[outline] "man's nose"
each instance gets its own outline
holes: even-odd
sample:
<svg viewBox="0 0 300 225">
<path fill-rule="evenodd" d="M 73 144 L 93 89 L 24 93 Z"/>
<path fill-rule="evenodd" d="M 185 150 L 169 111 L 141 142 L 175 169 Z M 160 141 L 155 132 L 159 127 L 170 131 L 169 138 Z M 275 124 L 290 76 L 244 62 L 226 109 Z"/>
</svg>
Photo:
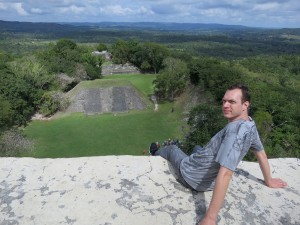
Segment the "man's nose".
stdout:
<svg viewBox="0 0 300 225">
<path fill-rule="evenodd" d="M 223 107 L 228 107 L 229 106 L 229 102 L 228 101 L 224 101 L 223 103 Z"/>
</svg>

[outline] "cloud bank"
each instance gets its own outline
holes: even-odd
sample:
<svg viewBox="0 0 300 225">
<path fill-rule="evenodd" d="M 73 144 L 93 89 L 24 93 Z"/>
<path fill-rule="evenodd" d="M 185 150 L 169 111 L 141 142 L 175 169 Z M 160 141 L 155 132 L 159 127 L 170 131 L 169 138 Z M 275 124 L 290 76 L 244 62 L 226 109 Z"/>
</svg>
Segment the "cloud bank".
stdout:
<svg viewBox="0 0 300 225">
<path fill-rule="evenodd" d="M 204 0 L 200 1 L 192 0 L 126 0 L 122 1 L 112 0 L 108 1 L 100 0 L 50 0 L 46 1 L 36 0 L 22 0 L 24 1 L 12 0 L 9 2 L 0 0 L 0 20 L 15 21 L 46 22 L 101 22 L 105 21 L 124 22 L 166 22 L 189 23 L 216 23 L 242 25 L 256 27 L 283 27 L 300 28 L 300 0 Z"/>
</svg>

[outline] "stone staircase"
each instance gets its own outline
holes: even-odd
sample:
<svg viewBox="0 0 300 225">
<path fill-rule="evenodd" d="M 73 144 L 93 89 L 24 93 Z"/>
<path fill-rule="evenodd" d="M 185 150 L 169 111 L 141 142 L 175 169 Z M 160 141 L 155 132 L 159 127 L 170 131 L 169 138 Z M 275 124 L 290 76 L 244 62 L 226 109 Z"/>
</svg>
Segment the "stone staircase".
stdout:
<svg viewBox="0 0 300 225">
<path fill-rule="evenodd" d="M 121 65 L 123 64 L 118 64 L 102 65 L 102 75 L 105 76 L 115 74 L 140 74 L 140 72 L 138 68 L 132 65 L 127 63 L 128 64 Z"/>
</svg>

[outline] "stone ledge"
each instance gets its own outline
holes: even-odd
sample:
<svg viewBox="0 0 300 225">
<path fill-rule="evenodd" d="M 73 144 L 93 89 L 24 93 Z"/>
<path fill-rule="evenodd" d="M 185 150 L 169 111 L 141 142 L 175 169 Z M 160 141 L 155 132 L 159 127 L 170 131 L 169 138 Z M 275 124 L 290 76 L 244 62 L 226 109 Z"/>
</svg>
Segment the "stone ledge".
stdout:
<svg viewBox="0 0 300 225">
<path fill-rule="evenodd" d="M 212 192 L 196 192 L 183 188 L 176 180 L 172 174 L 172 169 L 166 161 L 160 157 L 138 156 L 107 156 L 103 157 L 93 157 L 54 159 L 13 158 L 0 158 L 0 225 L 16 224 L 29 225 L 33 224 L 44 225 L 68 224 L 81 225 L 133 225 L 142 224 L 175 225 L 197 224 L 204 214 L 210 202 Z M 300 224 L 300 159 L 270 159 L 273 176 L 282 178 L 288 182 L 289 187 L 284 189 L 270 189 L 263 184 L 261 172 L 257 163 L 241 162 L 233 177 L 224 205 L 219 214 L 219 225 L 228 224 Z"/>
</svg>

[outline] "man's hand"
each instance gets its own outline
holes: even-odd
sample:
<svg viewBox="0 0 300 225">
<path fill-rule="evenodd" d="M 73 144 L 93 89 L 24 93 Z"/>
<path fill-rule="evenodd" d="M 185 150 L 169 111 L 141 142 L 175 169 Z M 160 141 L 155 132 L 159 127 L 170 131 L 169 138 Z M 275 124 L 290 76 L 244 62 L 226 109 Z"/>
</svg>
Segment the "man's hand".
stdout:
<svg viewBox="0 0 300 225">
<path fill-rule="evenodd" d="M 283 188 L 288 186 L 286 182 L 281 179 L 277 178 L 271 178 L 270 180 L 266 181 L 265 182 L 268 187 L 273 188 Z"/>
<path fill-rule="evenodd" d="M 258 160 L 261 170 L 263 174 L 265 183 L 268 187 L 273 188 L 282 188 L 287 186 L 287 183 L 281 179 L 277 178 L 273 178 L 271 177 L 270 168 L 268 161 L 267 156 L 264 150 L 256 152 L 254 152 L 256 157 Z"/>
<path fill-rule="evenodd" d="M 216 221 L 213 219 L 206 216 L 199 222 L 199 225 L 216 225 Z"/>
</svg>

